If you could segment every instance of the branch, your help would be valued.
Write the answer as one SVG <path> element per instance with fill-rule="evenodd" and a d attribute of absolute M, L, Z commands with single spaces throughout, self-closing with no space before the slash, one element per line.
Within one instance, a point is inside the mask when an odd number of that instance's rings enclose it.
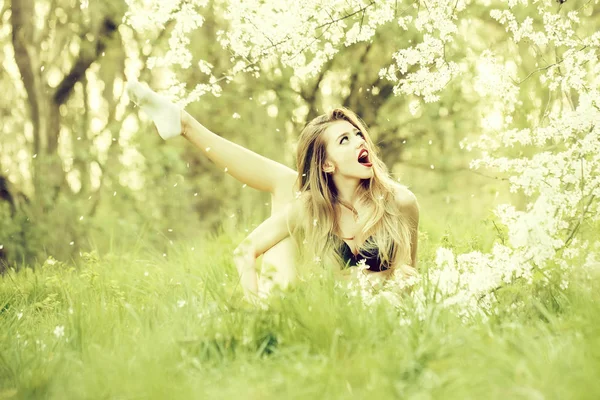
<path fill-rule="evenodd" d="M 77 60 L 69 72 L 58 86 L 54 94 L 53 98 L 56 105 L 64 104 L 72 91 L 76 83 L 81 80 L 83 76 L 92 63 L 97 60 L 105 49 L 108 41 L 116 30 L 118 26 L 112 19 L 105 17 L 96 41 L 95 51 L 91 54 L 85 52 L 85 46 L 82 46 Z"/>
<path fill-rule="evenodd" d="M 522 80 L 518 82 L 513 81 L 516 85 L 520 85 L 530 78 L 532 75 L 538 72 L 546 70 L 554 66 L 556 66 L 560 64 L 565 61 L 567 57 L 565 57 L 552 64 L 537 69 L 531 72 Z M 582 51 L 588 47 L 589 46 L 583 46 L 583 47 L 575 51 L 578 52 Z"/>

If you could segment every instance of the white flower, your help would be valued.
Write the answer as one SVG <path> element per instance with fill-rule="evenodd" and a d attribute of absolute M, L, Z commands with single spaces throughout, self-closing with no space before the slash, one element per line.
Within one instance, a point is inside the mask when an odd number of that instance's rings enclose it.
<path fill-rule="evenodd" d="M 57 325 L 53 332 L 56 337 L 59 338 L 63 337 L 65 333 L 65 327 L 61 325 L 58 326 Z"/>
<path fill-rule="evenodd" d="M 180 308 L 184 307 L 186 305 L 186 301 L 184 300 L 179 300 L 177 303 L 177 307 Z"/>
<path fill-rule="evenodd" d="M 365 270 L 369 268 L 369 267 L 366 263 L 366 259 L 363 259 L 359 260 L 356 266 L 357 266 L 359 270 Z"/>

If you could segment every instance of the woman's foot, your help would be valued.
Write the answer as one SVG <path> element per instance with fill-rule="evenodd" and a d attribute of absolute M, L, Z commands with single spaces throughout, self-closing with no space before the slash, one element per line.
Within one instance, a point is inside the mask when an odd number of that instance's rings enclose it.
<path fill-rule="evenodd" d="M 182 134 L 181 110 L 179 107 L 141 83 L 135 80 L 131 80 L 127 82 L 126 89 L 131 100 L 141 108 L 143 112 L 147 114 L 152 120 L 156 127 L 160 136 L 165 140 Z"/>

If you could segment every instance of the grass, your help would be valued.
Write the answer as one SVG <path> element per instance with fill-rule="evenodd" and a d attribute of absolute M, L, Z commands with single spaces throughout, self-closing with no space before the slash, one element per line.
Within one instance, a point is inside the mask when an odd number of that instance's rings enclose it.
<path fill-rule="evenodd" d="M 284 294 L 275 295 L 268 310 L 252 308 L 241 301 L 229 255 L 235 244 L 227 235 L 197 245 L 175 244 L 165 258 L 161 252 L 140 251 L 100 258 L 88 253 L 75 265 L 47 262 L 35 271 L 25 267 L 4 277 L 0 284 L 0 398 L 86 399 L 243 398 L 251 399 L 308 398 L 344 399 L 368 397 L 430 399 L 508 398 L 525 399 L 559 398 L 596 399 L 600 394 L 600 296 L 597 282 L 575 274 L 569 289 L 514 287 L 500 298 L 499 313 L 487 321 L 462 322 L 452 314 L 431 304 L 423 320 L 409 316 L 409 323 L 401 323 L 397 310 L 384 302 L 368 308 L 336 286 L 328 276 L 299 284 Z M 433 257 L 425 248 L 424 265 Z M 520 307 L 511 306 L 517 298 L 522 300 Z"/>
<path fill-rule="evenodd" d="M 559 290 L 556 282 L 544 287 L 515 284 L 498 291 L 498 312 L 485 321 L 474 320 L 467 323 L 433 303 L 427 306 L 424 319 L 417 318 L 407 297 L 404 301 L 408 319 L 384 301 L 369 307 L 337 286 L 330 276 L 311 275 L 286 292 L 274 294 L 268 309 L 255 309 L 242 301 L 230 255 L 242 236 L 229 233 L 191 243 L 180 240 L 163 248 L 146 248 L 144 240 L 116 241 L 114 249 L 102 255 L 86 254 L 69 264 L 51 260 L 32 269 L 25 266 L 0 278 L 0 399 L 183 399 L 194 398 L 299 399 L 311 398 L 334 399 L 390 398 L 433 399 L 598 399 L 600 395 L 600 274 L 575 268 L 567 290 Z M 457 252 L 488 249 L 496 233 L 483 214 L 467 216 L 468 209 L 435 207 L 424 200 L 420 208 L 431 211 L 423 214 L 419 250 L 420 266 L 425 269 L 432 264 L 437 246 L 453 247 Z"/>

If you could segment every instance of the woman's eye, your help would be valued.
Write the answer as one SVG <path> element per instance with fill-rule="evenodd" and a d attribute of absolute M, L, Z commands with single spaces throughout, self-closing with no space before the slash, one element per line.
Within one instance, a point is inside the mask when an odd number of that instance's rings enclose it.
<path fill-rule="evenodd" d="M 345 136 L 341 139 L 340 143 L 341 145 L 344 141 L 345 140 L 349 139 L 347 138 L 349 137 Z"/>
<path fill-rule="evenodd" d="M 359 135 L 364 139 L 364 134 L 363 133 L 359 131 L 359 132 L 356 133 Z"/>

